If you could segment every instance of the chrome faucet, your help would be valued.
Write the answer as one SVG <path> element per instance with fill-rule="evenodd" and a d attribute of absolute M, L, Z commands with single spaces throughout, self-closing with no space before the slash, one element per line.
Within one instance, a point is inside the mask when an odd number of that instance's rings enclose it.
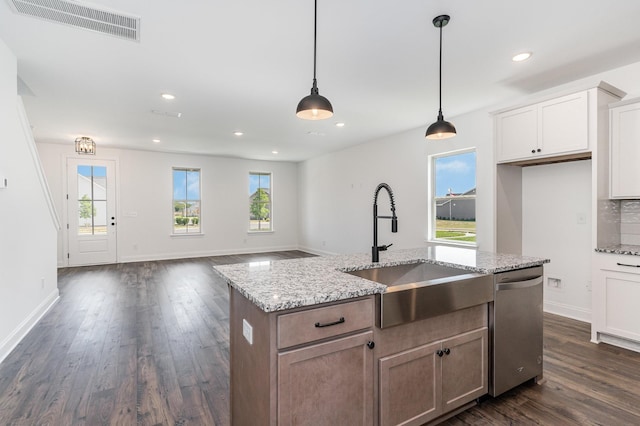
<path fill-rule="evenodd" d="M 392 244 L 378 246 L 378 227 L 377 223 L 378 219 L 391 219 L 391 232 L 396 233 L 397 231 L 397 218 L 395 212 L 395 202 L 393 193 L 389 185 L 385 183 L 380 183 L 377 187 L 374 194 L 373 213 L 373 235 L 372 258 L 372 262 L 379 262 L 379 252 L 387 250 Z M 379 192 L 384 188 L 388 192 L 391 204 L 391 208 L 392 216 L 378 216 L 377 211 L 377 200 Z"/>

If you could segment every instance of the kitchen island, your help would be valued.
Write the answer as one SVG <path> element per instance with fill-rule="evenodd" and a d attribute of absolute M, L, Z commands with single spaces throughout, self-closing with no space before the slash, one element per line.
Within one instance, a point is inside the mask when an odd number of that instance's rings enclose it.
<path fill-rule="evenodd" d="M 375 326 L 380 296 L 387 291 L 387 286 L 345 272 L 417 263 L 424 263 L 466 270 L 475 275 L 498 273 L 543 265 L 547 259 L 497 254 L 444 246 L 430 246 L 422 248 L 384 252 L 379 263 L 372 263 L 368 255 L 344 255 L 221 266 L 214 267 L 230 286 L 231 405 L 233 424 L 421 424 L 442 419 L 446 415 L 465 409 L 488 390 L 488 353 L 489 301 L 445 314 L 384 329 Z"/>

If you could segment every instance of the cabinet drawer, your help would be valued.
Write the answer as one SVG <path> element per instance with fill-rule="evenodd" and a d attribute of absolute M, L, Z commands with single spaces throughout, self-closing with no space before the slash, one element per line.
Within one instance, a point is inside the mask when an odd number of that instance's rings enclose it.
<path fill-rule="evenodd" d="M 277 322 L 277 340 L 279 349 L 327 338 L 367 328 L 373 327 L 374 315 L 373 297 L 368 299 L 334 305 L 325 307 L 306 310 L 288 314 L 280 315 Z"/>
<path fill-rule="evenodd" d="M 636 274 L 640 275 L 640 256 L 604 253 L 602 254 L 597 254 L 595 258 L 597 262 L 597 267 L 602 270 L 620 272 Z"/>

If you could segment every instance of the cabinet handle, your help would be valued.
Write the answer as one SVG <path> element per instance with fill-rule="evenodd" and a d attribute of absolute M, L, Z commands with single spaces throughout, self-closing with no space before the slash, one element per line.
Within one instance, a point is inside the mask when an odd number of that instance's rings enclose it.
<path fill-rule="evenodd" d="M 541 152 L 541 148 L 539 148 L 538 147 L 537 152 Z"/>
<path fill-rule="evenodd" d="M 373 349 L 375 347 L 375 343 L 373 341 L 369 341 L 367 342 L 367 346 L 369 349 Z"/>
<path fill-rule="evenodd" d="M 640 268 L 640 265 L 626 264 L 618 262 L 617 261 L 617 265 L 620 266 L 633 267 Z"/>
<path fill-rule="evenodd" d="M 439 349 L 439 350 L 436 351 L 436 354 L 440 357 L 441 357 L 445 354 L 444 353 L 443 351 Z"/>
<path fill-rule="evenodd" d="M 321 324 L 323 323 L 317 322 L 315 323 L 315 327 L 318 328 L 326 327 L 340 324 L 345 322 L 345 318 L 344 317 L 340 317 L 337 321 Z"/>
<path fill-rule="evenodd" d="M 449 355 L 451 351 L 450 350 L 449 348 L 445 348 L 444 350 L 444 354 Z"/>
<path fill-rule="evenodd" d="M 536 152 L 535 149 L 532 149 L 531 152 L 532 153 L 534 154 Z"/>

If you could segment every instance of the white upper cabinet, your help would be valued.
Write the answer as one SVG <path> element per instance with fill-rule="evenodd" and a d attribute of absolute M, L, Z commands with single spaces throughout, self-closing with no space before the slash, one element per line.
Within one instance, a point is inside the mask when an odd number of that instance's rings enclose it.
<path fill-rule="evenodd" d="M 497 162 L 503 163 L 532 160 L 583 153 L 587 156 L 589 149 L 589 122 L 588 91 L 584 91 L 500 113 L 495 115 L 496 149 Z"/>
<path fill-rule="evenodd" d="M 626 102 L 613 106 L 610 110 L 610 198 L 618 198 L 635 199 L 640 198 L 640 99 L 635 99 L 630 102 Z"/>

